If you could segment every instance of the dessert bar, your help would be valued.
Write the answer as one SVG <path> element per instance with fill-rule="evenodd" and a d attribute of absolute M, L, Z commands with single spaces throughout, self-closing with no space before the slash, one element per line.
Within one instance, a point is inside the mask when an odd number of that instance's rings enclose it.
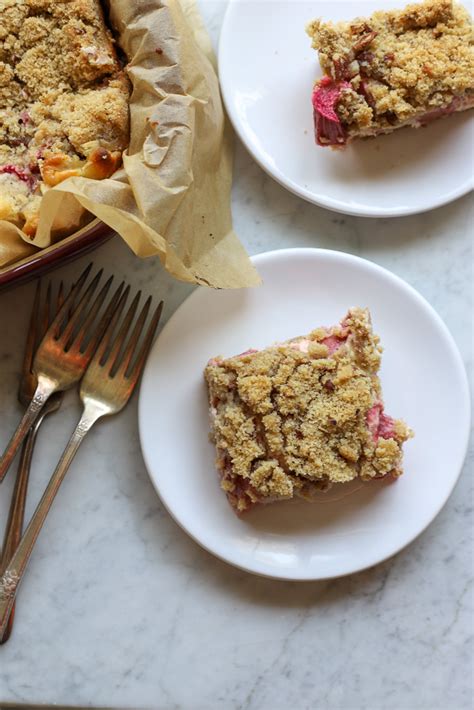
<path fill-rule="evenodd" d="M 307 31 L 312 39 L 312 46 L 318 50 L 320 63 L 325 75 L 316 84 L 312 95 L 316 140 L 320 146 L 343 146 L 355 138 L 372 136 L 393 131 L 404 126 L 419 127 L 458 111 L 462 111 L 474 107 L 474 57 L 472 21 L 465 7 L 450 0 L 429 0 L 419 4 L 408 5 L 405 9 L 387 12 L 379 11 L 366 18 L 358 18 L 350 22 L 333 23 L 316 20 L 308 24 Z"/>
<path fill-rule="evenodd" d="M 380 339 L 373 333 L 369 311 L 353 307 L 338 326 L 317 328 L 308 335 L 270 346 L 262 351 L 250 350 L 231 358 L 216 357 L 210 360 L 204 372 L 209 394 L 212 434 L 217 452 L 216 462 L 222 487 L 235 510 L 240 513 L 255 505 L 299 496 L 310 500 L 316 492 L 357 479 L 370 480 L 387 476 L 398 477 L 402 472 L 402 444 L 412 435 L 406 424 L 385 414 L 378 372 L 381 359 Z"/>

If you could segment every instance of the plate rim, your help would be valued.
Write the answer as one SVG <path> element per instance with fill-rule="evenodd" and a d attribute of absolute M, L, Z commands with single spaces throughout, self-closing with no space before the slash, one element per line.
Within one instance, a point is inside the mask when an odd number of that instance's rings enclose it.
<path fill-rule="evenodd" d="M 275 173 L 270 163 L 263 157 L 257 154 L 250 139 L 242 128 L 232 101 L 229 95 L 230 89 L 228 83 L 224 81 L 222 71 L 225 40 L 226 35 L 231 34 L 231 16 L 236 6 L 249 0 L 229 0 L 222 23 L 218 43 L 218 73 L 221 92 L 226 111 L 234 130 L 255 162 L 273 179 L 284 188 L 296 196 L 310 203 L 337 213 L 372 218 L 386 218 L 401 217 L 420 214 L 445 206 L 470 193 L 474 188 L 474 177 L 461 185 L 455 190 L 435 201 L 415 207 L 398 207 L 381 209 L 361 206 L 356 207 L 333 198 L 321 199 L 306 188 L 299 186 L 291 180 L 280 174 Z"/>
<path fill-rule="evenodd" d="M 315 574 L 313 570 L 307 575 L 296 569 L 287 570 L 283 573 L 263 571 L 256 565 L 245 565 L 210 548 L 197 537 L 177 518 L 160 491 L 151 472 L 152 468 L 144 441 L 144 387 L 148 370 L 151 366 L 151 358 L 147 362 L 140 387 L 138 406 L 138 429 L 140 446 L 146 470 L 155 491 L 164 507 L 176 524 L 196 543 L 214 557 L 240 570 L 266 578 L 282 581 L 301 582 L 330 580 L 362 572 L 390 559 L 413 543 L 432 524 L 448 501 L 461 475 L 468 451 L 472 417 L 472 410 L 468 375 L 459 349 L 450 331 L 439 314 L 423 295 L 401 277 L 375 262 L 353 254 L 330 249 L 306 247 L 295 247 L 266 251 L 252 256 L 251 260 L 257 268 L 260 262 L 277 258 L 285 258 L 292 255 L 324 255 L 347 262 L 361 263 L 396 283 L 411 294 L 436 322 L 443 335 L 456 362 L 456 368 L 460 376 L 460 385 L 466 410 L 465 427 L 463 434 L 463 446 L 458 469 L 449 489 L 429 519 L 415 535 L 392 551 L 367 564 L 362 565 L 355 563 L 345 571 L 337 574 Z M 184 299 L 165 324 L 154 343 L 150 355 L 158 346 L 159 340 L 178 312 L 205 287 L 198 287 Z"/>

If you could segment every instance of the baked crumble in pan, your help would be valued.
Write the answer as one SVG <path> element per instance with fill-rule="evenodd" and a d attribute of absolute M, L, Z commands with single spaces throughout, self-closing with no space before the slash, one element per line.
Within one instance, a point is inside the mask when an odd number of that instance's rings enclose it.
<path fill-rule="evenodd" d="M 82 176 L 94 179 L 108 178 L 120 165 L 122 153 L 129 143 L 129 83 L 118 59 L 111 32 L 106 26 L 101 5 L 98 0 L 0 0 L 0 218 L 14 223 L 30 236 L 36 232 L 41 198 L 45 191 L 70 176 Z"/>

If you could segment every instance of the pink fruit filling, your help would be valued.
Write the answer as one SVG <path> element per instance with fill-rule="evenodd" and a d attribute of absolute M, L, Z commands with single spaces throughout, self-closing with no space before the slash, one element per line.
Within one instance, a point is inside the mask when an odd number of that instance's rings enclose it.
<path fill-rule="evenodd" d="M 240 358 L 250 354 L 258 352 L 257 350 L 253 349 L 249 349 L 235 356 L 236 357 Z M 208 366 L 217 366 L 220 364 L 220 360 L 216 358 L 211 358 L 208 363 Z"/>
<path fill-rule="evenodd" d="M 455 97 L 448 106 L 435 109 L 424 114 L 418 120 L 420 124 L 425 125 L 433 121 L 453 113 L 459 110 L 462 110 L 473 106 L 474 100 L 473 98 L 468 96 L 464 98 Z"/>
<path fill-rule="evenodd" d="M 333 355 L 346 341 L 349 334 L 348 330 L 346 334 L 336 335 L 331 334 L 321 340 L 320 342 L 328 347 L 329 355 Z M 306 338 L 302 338 L 288 343 L 289 347 L 304 353 L 308 352 L 312 341 Z"/>
<path fill-rule="evenodd" d="M 324 339 L 320 342 L 328 348 L 330 355 L 334 354 L 340 347 L 346 341 L 347 337 L 339 337 L 334 335 L 330 335 Z"/>
<path fill-rule="evenodd" d="M 224 462 L 223 469 L 219 472 L 222 480 L 229 481 L 234 485 L 230 495 L 238 500 L 246 499 L 246 511 L 255 506 L 258 501 L 258 494 L 251 484 L 249 480 L 234 476 L 232 464 L 228 454 L 224 454 L 223 461 Z"/>
<path fill-rule="evenodd" d="M 25 110 L 24 110 L 20 112 L 20 118 L 22 123 L 25 124 L 31 123 L 31 118 L 29 113 Z"/>
<path fill-rule="evenodd" d="M 334 82 L 331 78 L 326 76 L 319 81 L 313 92 L 312 99 L 314 114 L 315 130 L 316 140 L 317 144 L 322 146 L 329 145 L 345 145 L 347 136 L 346 132 L 335 110 L 341 94 L 342 90 L 352 86 L 346 81 L 340 81 Z"/>
<path fill-rule="evenodd" d="M 243 357 L 250 354 L 258 352 L 256 349 L 249 349 L 245 351 L 236 356 L 237 357 Z"/>
<path fill-rule="evenodd" d="M 358 92 L 361 96 L 363 96 L 368 105 L 373 109 L 375 108 L 375 102 L 373 97 L 368 87 L 368 83 L 364 81 L 361 81 L 360 86 Z"/>
<path fill-rule="evenodd" d="M 395 437 L 394 420 L 383 412 L 384 408 L 382 402 L 377 402 L 367 411 L 366 419 L 368 428 L 372 434 L 375 443 L 380 438 L 387 439 Z"/>
<path fill-rule="evenodd" d="M 12 164 L 7 164 L 9 165 L 0 166 L 0 174 L 10 174 L 14 175 L 19 179 L 24 182 L 26 182 L 31 190 L 32 190 L 36 187 L 37 179 L 31 172 L 28 168 L 21 168 L 17 166 Z"/>

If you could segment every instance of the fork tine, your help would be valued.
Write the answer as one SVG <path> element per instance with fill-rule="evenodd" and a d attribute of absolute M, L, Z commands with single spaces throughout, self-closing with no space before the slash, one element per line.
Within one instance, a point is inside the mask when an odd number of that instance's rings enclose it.
<path fill-rule="evenodd" d="M 63 305 L 65 300 L 64 290 L 64 284 L 62 280 L 59 285 L 55 308 L 54 312 L 53 319 L 55 319 Z M 64 315 L 61 322 L 55 327 L 54 337 L 58 339 L 61 331 L 64 327 L 71 313 L 72 305 L 69 309 L 68 313 Z M 70 292 L 74 286 L 74 284 L 69 291 Z"/>
<path fill-rule="evenodd" d="M 69 292 L 75 291 L 75 296 L 78 295 L 83 286 L 87 279 L 93 266 L 93 262 L 90 262 L 86 268 L 83 271 L 79 277 L 76 282 L 73 282 Z"/>
<path fill-rule="evenodd" d="M 93 342 L 97 335 L 94 331 L 90 334 L 89 332 L 107 295 L 113 280 L 113 276 L 111 276 L 104 285 L 93 303 L 80 329 L 75 338 L 76 347 L 84 353 L 92 342 Z M 85 344 L 89 335 L 89 343 Z"/>
<path fill-rule="evenodd" d="M 39 310 L 41 298 L 41 281 L 38 280 L 32 309 L 30 319 L 23 363 L 23 373 L 32 371 L 32 364 L 37 344 L 37 327 L 39 314 Z"/>
<path fill-rule="evenodd" d="M 73 283 L 73 287 L 77 285 L 83 284 L 87 278 L 93 266 L 93 262 L 90 262 L 81 274 L 76 282 Z"/>
<path fill-rule="evenodd" d="M 123 280 L 116 290 L 110 301 L 108 306 L 104 312 L 89 341 L 83 352 L 84 355 L 89 358 L 93 355 L 99 343 L 101 342 L 117 308 L 121 309 L 120 300 L 124 286 Z M 105 285 L 96 300 L 98 301 L 104 291 L 103 301 L 113 280 L 112 276 Z M 101 304 L 99 304 L 96 310 L 96 316 Z"/>
<path fill-rule="evenodd" d="M 100 364 L 109 345 L 112 339 L 113 333 L 118 320 L 119 319 L 129 295 L 130 290 L 130 286 L 126 287 L 125 291 L 121 292 L 125 283 L 123 281 L 118 288 L 112 299 L 108 310 L 110 311 L 110 318 L 107 323 L 105 330 L 93 358 L 93 362 Z M 120 298 L 117 305 L 115 305 L 119 296 Z"/>
<path fill-rule="evenodd" d="M 58 338 L 60 327 L 67 316 L 69 317 L 68 311 L 75 298 L 80 292 L 92 267 L 92 262 L 83 272 L 75 284 L 73 285 L 58 311 L 47 332 L 48 335 L 53 334 Z"/>
<path fill-rule="evenodd" d="M 149 352 L 154 339 L 154 336 L 159 323 L 163 307 L 163 300 L 158 305 L 153 315 L 152 319 L 136 361 L 129 375 L 130 380 L 132 380 L 132 388 L 135 386 L 139 379 L 147 358 Z"/>
<path fill-rule="evenodd" d="M 114 341 L 106 362 L 112 364 L 108 371 L 109 377 L 113 371 L 114 372 L 119 363 L 120 352 L 128 333 L 131 324 L 135 315 L 141 294 L 140 290 L 133 300 L 128 310 L 117 334 L 114 339 Z"/>
<path fill-rule="evenodd" d="M 145 303 L 136 322 L 132 333 L 129 338 L 125 349 L 121 358 L 121 362 L 116 365 L 111 373 L 112 378 L 116 375 L 123 377 L 126 373 L 135 350 L 148 314 L 151 303 L 151 295 Z"/>
<path fill-rule="evenodd" d="M 43 307 L 43 311 L 41 320 L 40 331 L 37 346 L 43 338 L 49 327 L 52 313 L 51 300 L 51 293 L 52 287 L 51 280 L 48 284 L 45 302 Z"/>
<path fill-rule="evenodd" d="M 57 299 L 57 306 L 56 311 L 58 311 L 61 307 L 64 301 L 64 285 L 62 279 L 59 285 Z"/>
<path fill-rule="evenodd" d="M 65 327 L 63 332 L 60 334 L 59 339 L 64 345 L 65 350 L 69 350 L 72 346 L 74 342 L 77 342 L 78 335 L 82 333 L 82 325 L 79 332 L 73 335 L 74 328 L 79 324 L 81 318 L 84 314 L 89 303 L 95 291 L 103 273 L 103 268 L 96 275 L 89 285 L 72 312 Z"/>

